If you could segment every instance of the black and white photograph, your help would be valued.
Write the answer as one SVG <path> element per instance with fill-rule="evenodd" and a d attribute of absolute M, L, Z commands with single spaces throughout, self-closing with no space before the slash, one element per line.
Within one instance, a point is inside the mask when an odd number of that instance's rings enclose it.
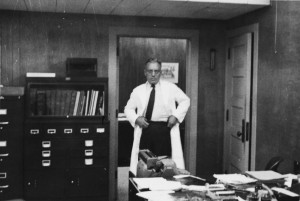
<path fill-rule="evenodd" d="M 300 201 L 300 0 L 0 0 L 0 201 Z"/>

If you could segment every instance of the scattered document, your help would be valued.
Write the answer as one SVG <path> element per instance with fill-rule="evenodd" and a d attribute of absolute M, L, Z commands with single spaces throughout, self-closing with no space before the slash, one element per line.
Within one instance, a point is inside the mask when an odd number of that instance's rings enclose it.
<path fill-rule="evenodd" d="M 146 191 L 144 192 L 140 192 L 136 194 L 138 196 L 145 199 L 153 201 L 172 201 L 174 200 L 172 196 L 171 197 L 170 193 L 174 193 L 174 191 Z"/>
<path fill-rule="evenodd" d="M 177 191 L 182 189 L 182 186 L 180 182 L 176 181 L 170 181 L 166 180 L 166 181 L 159 183 L 155 185 L 151 185 L 149 188 L 149 190 L 154 191 L 168 191 L 172 190 L 173 191 Z"/>
<path fill-rule="evenodd" d="M 202 185 L 203 186 L 199 185 L 182 185 L 182 189 L 192 191 L 197 191 L 202 192 L 207 191 L 207 187 Z"/>
<path fill-rule="evenodd" d="M 244 176 L 246 175 L 238 174 L 214 174 L 213 176 L 217 179 L 223 183 L 230 184 L 244 184 L 253 183 L 257 181 L 256 179 L 251 178 Z"/>
<path fill-rule="evenodd" d="M 225 186 L 222 184 L 211 184 L 209 185 L 182 185 L 182 189 L 192 191 L 197 191 L 201 192 L 208 191 L 214 192 L 215 191 L 223 191 L 225 190 Z"/>
<path fill-rule="evenodd" d="M 238 201 L 247 201 L 242 198 L 238 196 L 237 199 L 238 197 Z"/>
<path fill-rule="evenodd" d="M 150 187 L 150 186 L 158 184 L 158 183 L 166 181 L 167 180 L 161 177 L 151 177 L 149 178 L 133 178 L 133 180 L 136 184 L 139 190 L 144 189 L 149 189 Z"/>
<path fill-rule="evenodd" d="M 298 178 L 297 175 L 293 174 L 286 174 L 282 176 L 285 176 L 285 181 L 284 185 L 285 185 L 290 188 L 292 185 L 292 183 L 293 179 L 297 179 Z"/>
<path fill-rule="evenodd" d="M 174 191 L 181 190 L 182 188 L 182 186 L 180 182 L 176 181 L 169 181 L 161 177 L 153 177 L 149 178 L 133 178 L 133 181 L 136 183 L 139 190 L 144 189 L 148 189 L 152 191 Z"/>
<path fill-rule="evenodd" d="M 181 182 L 181 184 L 186 185 L 204 185 L 206 184 L 206 180 L 202 178 L 196 176 L 190 175 L 176 175 L 172 177 L 177 181 Z"/>
<path fill-rule="evenodd" d="M 272 189 L 272 190 L 277 192 L 280 193 L 284 194 L 291 197 L 299 197 L 299 195 L 286 189 L 281 188 L 277 187 L 270 188 Z"/>
<path fill-rule="evenodd" d="M 254 178 L 261 181 L 268 181 L 284 179 L 286 176 L 283 175 L 274 171 L 270 170 L 267 170 L 263 171 L 246 171 L 245 173 L 253 178 Z"/>

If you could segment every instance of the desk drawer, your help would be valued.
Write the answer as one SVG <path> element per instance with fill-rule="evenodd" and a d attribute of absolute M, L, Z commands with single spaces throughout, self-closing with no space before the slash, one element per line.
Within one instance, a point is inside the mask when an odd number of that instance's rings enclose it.
<path fill-rule="evenodd" d="M 18 195 L 19 197 L 22 191 L 22 172 L 21 170 L 17 171 L 13 171 L 15 170 L 11 168 L 7 168 L 5 169 L 1 168 L 0 171 L 0 198 L 4 198 L 6 200 L 5 198 L 17 198 Z"/>
<path fill-rule="evenodd" d="M 78 138 L 93 137 L 107 137 L 108 135 L 108 127 L 106 126 L 100 126 L 92 124 L 64 123 L 65 124 L 51 123 L 39 123 L 41 124 L 33 123 L 27 123 L 25 127 L 25 135 L 29 137 L 52 137 L 50 138 L 57 137 L 65 137 L 69 138 L 74 137 Z"/>
<path fill-rule="evenodd" d="M 68 167 L 79 168 L 96 167 L 103 167 L 107 169 L 108 165 L 108 158 L 92 157 L 80 158 L 82 157 L 78 157 L 76 158 L 69 158 L 68 161 Z"/>
<path fill-rule="evenodd" d="M 20 97 L 12 96 L 14 97 L 4 97 L 4 98 L 0 100 L 1 101 L 0 108 L 0 122 L 6 122 L 6 121 L 18 123 L 22 123 L 23 117 L 23 99 Z"/>

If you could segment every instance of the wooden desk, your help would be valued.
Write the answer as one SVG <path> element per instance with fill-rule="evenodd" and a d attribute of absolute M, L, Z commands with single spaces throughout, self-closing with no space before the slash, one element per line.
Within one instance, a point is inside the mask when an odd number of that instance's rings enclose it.
<path fill-rule="evenodd" d="M 136 195 L 137 193 L 141 192 L 138 188 L 134 181 L 133 180 L 132 176 L 130 179 L 129 177 L 129 201 L 148 201 L 148 199 L 144 199 Z M 194 192 L 188 191 L 184 192 L 180 191 L 173 194 L 171 195 L 174 196 L 174 201 L 185 198 L 190 198 L 195 196 L 197 197 L 201 197 L 201 198 L 205 197 L 205 194 L 201 192 Z M 206 200 L 209 200 L 207 197 Z"/>
<path fill-rule="evenodd" d="M 140 192 L 138 189 L 137 185 L 135 183 L 132 178 L 129 178 L 129 201 L 146 201 L 146 199 L 140 198 L 139 196 L 135 195 Z"/>

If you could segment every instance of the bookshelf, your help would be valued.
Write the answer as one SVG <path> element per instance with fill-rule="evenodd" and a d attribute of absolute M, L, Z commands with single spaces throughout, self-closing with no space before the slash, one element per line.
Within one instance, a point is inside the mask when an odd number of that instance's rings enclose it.
<path fill-rule="evenodd" d="M 44 117 L 84 117 L 88 116 L 105 117 L 107 113 L 107 79 L 103 78 L 94 79 L 87 81 L 81 81 L 51 78 L 42 78 L 34 79 L 32 78 L 27 80 L 27 109 L 26 113 L 30 119 L 35 117 L 39 118 Z"/>
<path fill-rule="evenodd" d="M 25 124 L 24 145 L 24 196 L 26 200 L 87 200 L 108 200 L 109 136 L 109 123 L 107 120 L 107 79 L 103 78 L 79 79 L 39 78 L 31 78 L 26 80 Z"/>

